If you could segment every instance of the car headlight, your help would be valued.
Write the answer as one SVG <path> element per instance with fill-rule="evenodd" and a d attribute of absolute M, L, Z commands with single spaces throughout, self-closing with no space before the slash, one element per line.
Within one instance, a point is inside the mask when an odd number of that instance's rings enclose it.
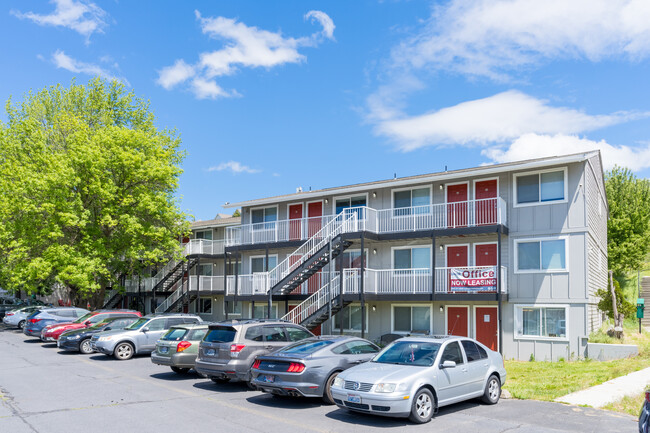
<path fill-rule="evenodd" d="M 68 339 L 75 340 L 80 338 L 81 336 L 78 334 L 70 336 L 66 336 Z"/>
<path fill-rule="evenodd" d="M 110 341 L 112 338 L 112 336 L 104 336 L 100 337 L 98 341 Z"/>
<path fill-rule="evenodd" d="M 344 383 L 345 383 L 344 379 L 340 378 L 341 377 L 336 377 L 334 380 L 332 387 L 342 388 L 344 387 Z"/>
<path fill-rule="evenodd" d="M 397 384 L 393 383 L 378 383 L 375 387 L 375 392 L 382 393 L 390 393 L 395 391 L 397 386 Z"/>

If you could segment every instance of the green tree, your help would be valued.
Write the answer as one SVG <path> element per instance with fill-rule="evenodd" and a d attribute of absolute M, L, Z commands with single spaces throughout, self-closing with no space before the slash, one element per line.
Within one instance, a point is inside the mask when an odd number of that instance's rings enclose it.
<path fill-rule="evenodd" d="M 627 168 L 616 167 L 605 174 L 605 183 L 609 206 L 608 235 L 608 251 L 609 269 L 613 270 L 617 278 L 622 277 L 624 273 L 633 270 L 639 269 L 644 262 L 650 246 L 650 182 L 646 179 L 639 179 Z"/>
<path fill-rule="evenodd" d="M 75 299 L 88 299 L 94 294 L 102 295 L 106 286 L 118 286 L 120 276 L 137 273 L 144 267 L 161 261 L 179 251 L 178 236 L 188 231 L 187 217 L 180 210 L 174 194 L 177 188 L 184 154 L 179 150 L 180 140 L 176 131 L 156 128 L 148 103 L 129 92 L 118 81 L 106 82 L 96 77 L 86 85 L 73 84 L 68 88 L 58 85 L 25 95 L 23 103 L 6 102 L 7 124 L 0 123 L 0 287 L 33 293 L 56 282 L 67 286 Z"/>
<path fill-rule="evenodd" d="M 631 317 L 635 317 L 636 311 L 636 306 L 626 299 L 618 281 L 614 278 L 614 290 L 616 295 L 617 305 L 617 312 L 627 318 Z M 600 298 L 598 305 L 598 309 L 606 313 L 610 319 L 614 318 L 612 296 L 610 286 L 606 287 L 608 288 L 598 289 L 595 295 Z"/>
<path fill-rule="evenodd" d="M 232 217 L 241 217 L 241 214 L 240 209 L 236 209 L 232 215 Z"/>

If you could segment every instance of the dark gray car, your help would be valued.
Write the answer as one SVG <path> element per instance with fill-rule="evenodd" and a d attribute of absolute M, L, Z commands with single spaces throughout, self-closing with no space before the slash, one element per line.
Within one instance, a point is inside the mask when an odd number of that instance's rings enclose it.
<path fill-rule="evenodd" d="M 253 365 L 251 383 L 262 391 L 278 395 L 302 396 L 311 397 L 322 397 L 325 403 L 334 404 L 332 396 L 329 390 L 334 380 L 339 373 L 351 367 L 368 361 L 374 357 L 379 350 L 377 346 L 367 340 L 351 336 L 321 336 L 303 340 L 285 347 L 269 355 L 258 357 Z"/>
<path fill-rule="evenodd" d="M 268 354 L 285 346 L 290 343 L 314 336 L 305 327 L 281 320 L 249 319 L 247 320 L 233 320 L 211 324 L 207 333 L 199 346 L 199 353 L 195 363 L 195 370 L 216 382 L 228 381 L 233 379 L 250 383 L 250 370 L 256 357 Z"/>

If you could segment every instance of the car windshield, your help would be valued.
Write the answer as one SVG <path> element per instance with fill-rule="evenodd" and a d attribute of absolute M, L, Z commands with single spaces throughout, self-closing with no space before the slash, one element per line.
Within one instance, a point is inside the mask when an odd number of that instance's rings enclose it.
<path fill-rule="evenodd" d="M 151 319 L 149 318 L 141 318 L 129 326 L 123 329 L 131 330 L 135 330 L 139 329 L 146 323 Z"/>
<path fill-rule="evenodd" d="M 234 328 L 226 326 L 218 326 L 214 327 L 210 327 L 209 331 L 204 337 L 203 341 L 207 342 L 216 343 L 228 343 L 233 341 L 237 332 Z"/>
<path fill-rule="evenodd" d="M 311 354 L 329 345 L 333 344 L 333 341 L 327 340 L 303 340 L 290 345 L 280 350 L 280 352 L 294 354 Z"/>
<path fill-rule="evenodd" d="M 97 323 L 96 323 L 88 328 L 92 330 L 104 328 L 106 326 L 116 319 L 105 319 L 101 321 Z"/>
<path fill-rule="evenodd" d="M 372 362 L 391 364 L 421 366 L 429 366 L 433 365 L 437 354 L 440 348 L 440 343 L 412 341 L 399 341 L 390 345 L 377 355 Z"/>
<path fill-rule="evenodd" d="M 91 313 L 87 313 L 76 320 L 72 323 L 83 323 L 95 314 Z"/>
<path fill-rule="evenodd" d="M 182 340 L 187 331 L 186 329 L 178 328 L 171 328 L 161 339 L 161 340 L 168 341 L 178 341 Z"/>

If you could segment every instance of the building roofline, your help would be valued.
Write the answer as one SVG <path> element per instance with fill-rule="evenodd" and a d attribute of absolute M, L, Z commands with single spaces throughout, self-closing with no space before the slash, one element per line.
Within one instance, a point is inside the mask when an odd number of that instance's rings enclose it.
<path fill-rule="evenodd" d="M 334 187 L 283 195 L 224 204 L 223 208 L 236 208 L 248 206 L 255 206 L 288 201 L 300 201 L 319 197 L 325 194 L 344 194 L 364 191 L 371 187 L 383 188 L 404 186 L 418 182 L 427 182 L 444 181 L 466 176 L 482 176 L 502 172 L 506 169 L 510 171 L 539 168 L 546 166 L 584 161 L 595 155 L 601 155 L 599 150 L 592 151 L 512 162 L 441 172 L 384 180 L 361 183 L 338 187 Z"/>
<path fill-rule="evenodd" d="M 241 223 L 241 217 L 231 217 L 229 218 L 221 218 L 209 220 L 195 221 L 190 223 L 190 228 L 193 229 L 205 228 L 222 227 L 240 225 Z"/>

